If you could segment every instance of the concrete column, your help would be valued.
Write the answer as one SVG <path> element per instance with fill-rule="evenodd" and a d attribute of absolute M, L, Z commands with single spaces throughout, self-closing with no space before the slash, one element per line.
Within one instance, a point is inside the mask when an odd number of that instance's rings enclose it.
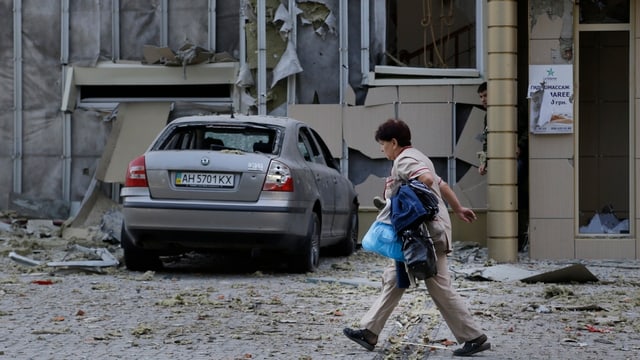
<path fill-rule="evenodd" d="M 518 256 L 517 175 L 516 151 L 517 141 L 517 0 L 487 0 L 487 71 L 488 93 L 487 119 L 488 135 L 487 146 L 488 168 L 487 179 L 488 185 L 487 244 L 490 258 L 498 262 L 517 262 Z"/>

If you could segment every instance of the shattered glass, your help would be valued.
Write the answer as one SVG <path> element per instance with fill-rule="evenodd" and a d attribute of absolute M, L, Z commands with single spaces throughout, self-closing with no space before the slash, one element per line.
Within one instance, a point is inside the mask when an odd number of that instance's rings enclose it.
<path fill-rule="evenodd" d="M 618 23 L 629 23 L 630 15 L 630 4 L 629 0 L 588 0 L 580 2 L 580 24 L 595 24 Z"/>

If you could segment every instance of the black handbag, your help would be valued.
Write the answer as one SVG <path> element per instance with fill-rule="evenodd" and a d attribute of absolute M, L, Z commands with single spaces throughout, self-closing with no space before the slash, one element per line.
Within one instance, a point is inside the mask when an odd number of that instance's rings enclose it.
<path fill-rule="evenodd" d="M 420 280 L 425 280 L 437 274 L 437 258 L 434 245 L 426 224 L 431 221 L 435 221 L 439 210 L 439 198 L 432 190 L 420 181 L 413 179 L 400 186 L 397 194 L 392 197 L 391 220 L 402 242 L 402 250 L 407 270 L 411 275 Z"/>
<path fill-rule="evenodd" d="M 426 227 L 423 223 L 422 225 L 401 231 L 399 235 L 402 241 L 402 248 L 407 270 L 411 275 L 420 280 L 425 280 L 433 276 L 437 275 L 437 258 L 433 241 Z"/>

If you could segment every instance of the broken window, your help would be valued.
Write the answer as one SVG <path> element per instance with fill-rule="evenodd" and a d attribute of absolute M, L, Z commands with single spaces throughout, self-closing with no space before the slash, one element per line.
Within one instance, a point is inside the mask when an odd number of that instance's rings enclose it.
<path fill-rule="evenodd" d="M 278 129 L 261 126 L 213 126 L 204 124 L 193 126 L 177 126 L 169 133 L 164 135 L 164 138 L 153 148 L 157 150 L 227 150 L 232 149 L 247 152 L 255 152 L 272 153 L 278 149 L 273 149 L 278 135 Z"/>
<path fill-rule="evenodd" d="M 633 219 L 631 209 L 633 201 L 630 178 L 634 178 L 630 160 L 633 155 L 633 147 L 630 141 L 629 132 L 633 133 L 633 118 L 629 113 L 630 98 L 628 82 L 634 64 L 630 64 L 630 35 L 628 31 L 579 31 L 579 38 L 579 122 L 578 134 L 579 144 L 578 152 L 579 160 L 579 190 L 578 197 L 580 234 L 630 234 L 629 219 Z"/>
<path fill-rule="evenodd" d="M 386 2 L 386 43 L 384 54 L 376 65 L 384 65 L 419 68 L 452 69 L 476 69 L 478 56 L 477 45 L 479 34 L 478 18 L 479 1 L 445 0 L 391 0 Z"/>
<path fill-rule="evenodd" d="M 587 0 L 579 3 L 580 9 L 580 24 L 595 24 L 618 23 L 629 23 L 630 13 L 630 4 L 629 0 Z"/>

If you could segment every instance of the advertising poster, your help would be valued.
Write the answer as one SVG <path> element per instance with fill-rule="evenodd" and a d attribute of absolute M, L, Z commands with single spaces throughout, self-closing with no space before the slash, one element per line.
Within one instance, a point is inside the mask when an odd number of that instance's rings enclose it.
<path fill-rule="evenodd" d="M 536 134 L 556 134 L 573 133 L 573 65 L 553 65 L 531 65 L 529 68 L 529 90 L 528 95 L 531 101 L 530 105 L 530 132 Z"/>

